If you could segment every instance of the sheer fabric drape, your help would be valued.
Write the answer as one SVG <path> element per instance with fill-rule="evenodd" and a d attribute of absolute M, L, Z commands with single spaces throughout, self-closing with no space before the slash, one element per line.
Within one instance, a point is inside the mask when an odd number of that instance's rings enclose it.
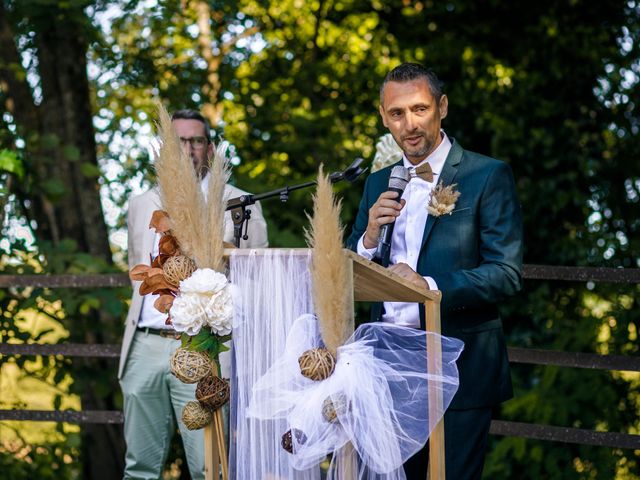
<path fill-rule="evenodd" d="M 232 360 L 233 358 L 230 421 L 230 478 L 239 480 L 278 479 L 313 480 L 320 479 L 320 468 L 315 468 L 304 471 L 295 470 L 291 463 L 291 455 L 281 447 L 281 437 L 289 428 L 285 419 L 266 421 L 248 417 L 246 412 L 254 385 L 283 353 L 288 331 L 299 316 L 313 311 L 309 270 L 310 252 L 274 250 L 270 251 L 233 252 L 230 258 L 230 280 L 235 286 Z"/>

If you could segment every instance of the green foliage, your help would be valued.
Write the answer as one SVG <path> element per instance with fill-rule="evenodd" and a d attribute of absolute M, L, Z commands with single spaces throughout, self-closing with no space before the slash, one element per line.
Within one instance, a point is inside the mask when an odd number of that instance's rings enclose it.
<path fill-rule="evenodd" d="M 231 335 L 220 336 L 213 333 L 209 330 L 203 327 L 198 334 L 192 336 L 186 335 L 182 335 L 181 340 L 182 346 L 190 350 L 196 351 L 207 352 L 212 360 L 218 363 L 218 357 L 221 352 L 228 351 L 229 349 L 224 343 L 231 340 Z"/>
<path fill-rule="evenodd" d="M 77 479 L 81 478 L 80 465 L 76 462 L 79 452 L 76 436 L 71 436 L 67 441 L 56 444 L 43 445 L 35 447 L 23 445 L 8 448 L 0 444 L 0 469 L 4 478 L 15 480 L 29 480 L 35 478 L 43 480 Z"/>
<path fill-rule="evenodd" d="M 12 174 L 16 176 L 21 181 L 24 177 L 24 167 L 20 159 L 16 153 L 12 151 L 3 148 L 0 152 L 0 172 L 4 172 Z"/>

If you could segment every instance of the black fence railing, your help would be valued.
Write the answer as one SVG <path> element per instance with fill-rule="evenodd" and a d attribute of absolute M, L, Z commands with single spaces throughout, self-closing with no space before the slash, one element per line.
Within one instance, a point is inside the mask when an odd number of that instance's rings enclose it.
<path fill-rule="evenodd" d="M 626 449 L 640 449 L 640 435 L 515 422 L 493 420 L 490 432 L 495 435 Z M 640 357 L 633 356 L 605 355 L 510 347 L 508 351 L 510 362 L 527 364 L 605 370 L 640 372 Z M 567 267 L 536 265 L 525 265 L 524 278 L 531 280 L 555 280 L 581 282 L 594 282 L 640 284 L 640 269 L 581 267 Z M 54 288 L 92 288 L 129 286 L 130 282 L 126 274 L 97 274 L 93 275 L 0 275 L 0 289 L 33 287 Z M 120 350 L 119 345 L 79 344 L 24 344 L 0 343 L 0 355 L 17 355 L 38 356 L 61 355 L 68 357 L 97 357 L 119 359 Z M 122 423 L 123 416 L 121 411 L 42 411 L 14 409 L 10 410 L 0 410 L 0 420 L 45 421 L 76 423 Z"/>

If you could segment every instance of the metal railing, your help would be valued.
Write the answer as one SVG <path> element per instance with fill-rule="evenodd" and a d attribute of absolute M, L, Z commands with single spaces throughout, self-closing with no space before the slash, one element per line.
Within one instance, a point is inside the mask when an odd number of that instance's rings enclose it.
<path fill-rule="evenodd" d="M 493 420 L 490 433 L 496 435 L 625 449 L 640 449 L 640 435 L 515 422 Z M 613 355 L 605 355 L 510 347 L 508 353 L 510 362 L 534 365 L 640 372 L 640 357 Z M 586 267 L 568 267 L 533 265 L 524 265 L 523 277 L 529 280 L 553 280 L 583 282 L 629 283 L 634 284 L 640 283 L 640 269 L 629 269 Z M 128 286 L 130 282 L 126 274 L 95 274 L 91 275 L 0 275 L 0 288 L 42 287 L 47 288 L 95 288 Z M 0 355 L 29 355 L 38 356 L 61 355 L 69 357 L 97 357 L 119 359 L 120 345 L 56 344 L 16 344 L 0 343 Z M 78 423 L 122 423 L 123 416 L 121 411 L 43 411 L 14 409 L 16 410 L 0 410 L 0 420 L 21 420 Z"/>

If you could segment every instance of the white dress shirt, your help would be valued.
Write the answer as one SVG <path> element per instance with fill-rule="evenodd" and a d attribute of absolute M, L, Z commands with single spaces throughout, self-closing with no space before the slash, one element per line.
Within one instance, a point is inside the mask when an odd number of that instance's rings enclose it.
<path fill-rule="evenodd" d="M 437 185 L 443 167 L 452 145 L 445 133 L 441 130 L 442 140 L 440 145 L 422 162 L 414 167 L 404 155 L 403 162 L 405 167 L 411 170 L 427 162 L 431 165 L 434 177 L 433 182 L 427 182 L 421 178 L 412 176 L 401 198 L 405 200 L 406 204 L 395 221 L 390 252 L 390 264 L 405 263 L 416 271 L 418 257 L 420 252 L 424 230 L 428 214 L 427 207 L 432 189 Z M 385 312 L 382 316 L 382 321 L 410 327 L 419 327 L 419 308 L 417 303 L 396 302 L 384 302 Z M 377 248 L 368 249 L 364 248 L 364 234 L 358 242 L 357 249 L 358 254 L 368 259 L 372 259 Z M 437 290 L 437 285 L 431 277 L 424 277 L 432 290 Z"/>

